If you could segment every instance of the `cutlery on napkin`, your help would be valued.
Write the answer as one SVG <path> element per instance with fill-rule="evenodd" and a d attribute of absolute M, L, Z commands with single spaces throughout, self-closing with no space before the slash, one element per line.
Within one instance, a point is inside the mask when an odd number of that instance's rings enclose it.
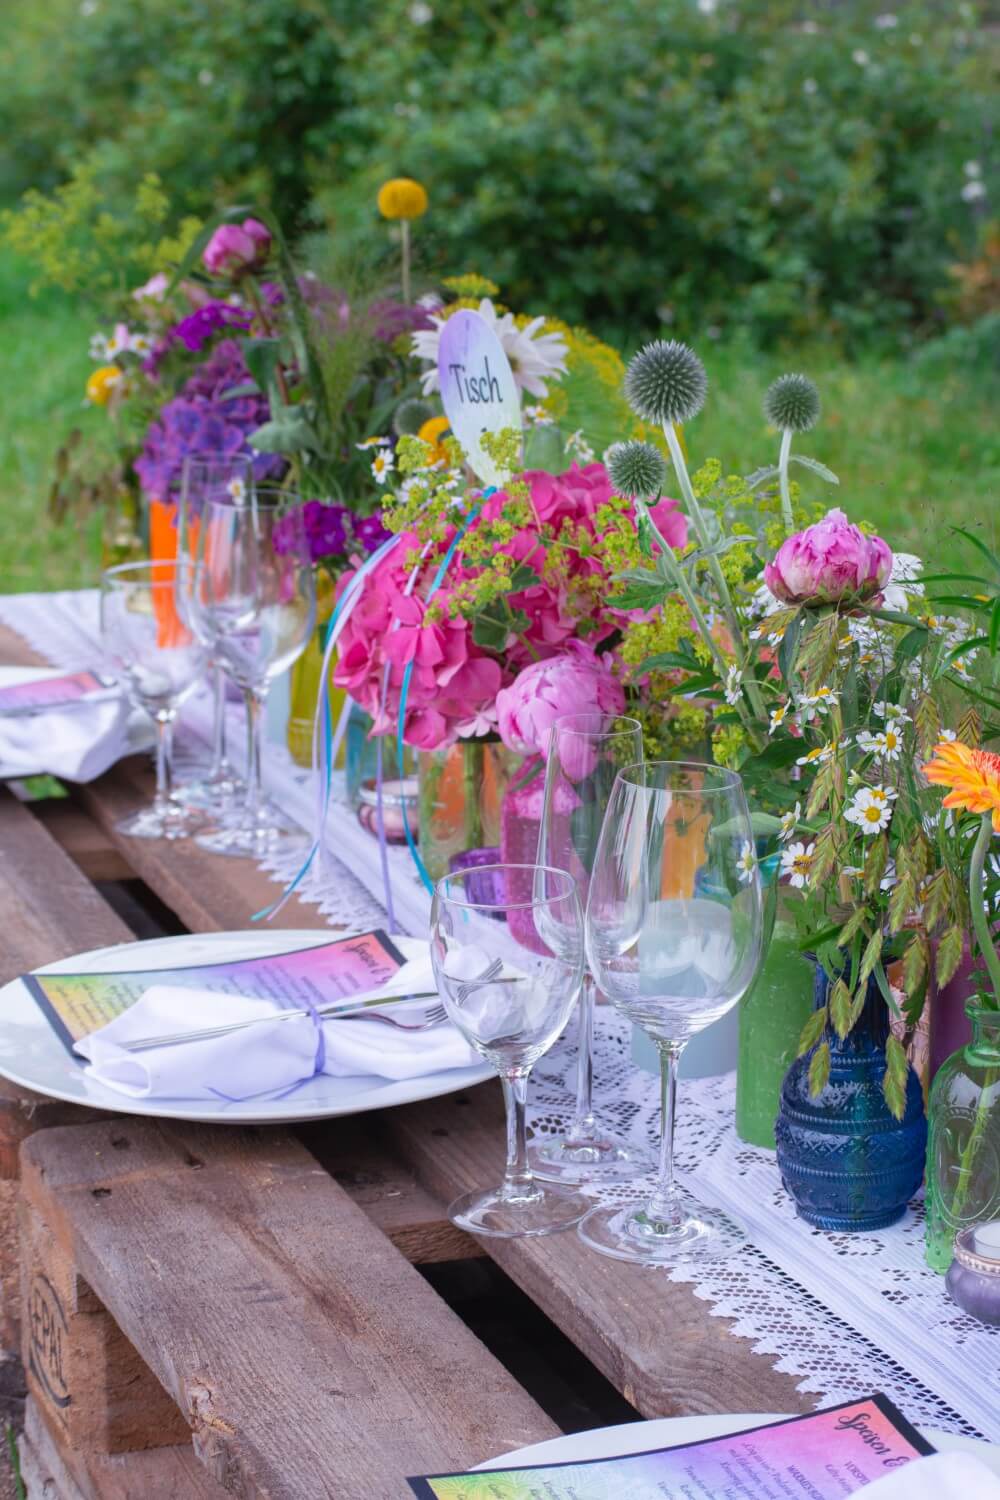
<path fill-rule="evenodd" d="M 77 1043 L 75 1050 L 89 1060 L 86 1077 L 133 1098 L 215 1099 L 238 1100 L 286 1091 L 317 1073 L 335 1076 L 375 1075 L 396 1081 L 474 1064 L 479 1058 L 450 1024 L 403 1032 L 338 1016 L 316 1022 L 308 1012 L 291 1018 L 271 1000 L 165 985 L 151 987 L 127 1011 Z M 427 954 L 404 965 L 377 994 L 398 1004 L 415 991 L 435 988 Z M 183 1042 L 134 1053 L 126 1044 L 144 1037 L 190 1032 L 192 1016 L 204 1015 L 207 1025 L 240 1023 L 237 1029 L 199 1041 Z M 357 997 L 344 996 L 343 1004 L 357 1003 Z"/>
<path fill-rule="evenodd" d="M 857 1500 L 910 1500 L 1000 1500 L 1000 1478 L 980 1459 L 973 1454 L 961 1451 L 939 1453 L 911 1461 L 856 1491 Z"/>

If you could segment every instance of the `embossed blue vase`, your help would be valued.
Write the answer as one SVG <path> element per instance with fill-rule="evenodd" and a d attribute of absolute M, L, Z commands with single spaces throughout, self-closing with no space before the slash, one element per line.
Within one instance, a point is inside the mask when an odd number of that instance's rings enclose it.
<path fill-rule="evenodd" d="M 868 1232 L 888 1226 L 901 1217 L 923 1178 L 927 1133 L 922 1087 L 913 1070 L 908 1075 L 904 1118 L 897 1121 L 888 1109 L 882 1091 L 889 1023 L 888 1010 L 875 980 L 871 977 L 863 1010 L 855 1027 L 843 1041 L 829 1026 L 825 1038 L 831 1049 L 830 1079 L 818 1097 L 810 1097 L 808 1074 L 812 1051 L 792 1063 L 783 1083 L 776 1127 L 777 1159 L 784 1186 L 794 1200 L 800 1216 L 819 1229 L 842 1232 Z M 816 1009 L 826 1002 L 829 980 L 817 963 L 815 987 Z"/>

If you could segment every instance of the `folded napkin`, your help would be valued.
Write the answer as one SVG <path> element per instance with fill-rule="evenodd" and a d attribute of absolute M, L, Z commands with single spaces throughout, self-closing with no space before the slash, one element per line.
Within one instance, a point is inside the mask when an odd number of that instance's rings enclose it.
<path fill-rule="evenodd" d="M 855 1492 L 859 1500 L 922 1500 L 1000 1500 L 1000 1477 L 986 1464 L 973 1454 L 961 1451 L 941 1453 L 911 1461 Z"/>
<path fill-rule="evenodd" d="M 141 723 L 136 723 L 127 700 L 121 694 L 25 715 L 0 715 L 0 777 L 11 778 L 47 773 L 66 781 L 82 783 L 94 780 L 118 760 L 149 742 L 148 728 L 143 734 Z"/>
<path fill-rule="evenodd" d="M 92 1080 L 133 1098 L 210 1099 L 237 1100 L 284 1093 L 319 1072 L 333 1077 L 367 1075 L 401 1080 L 472 1065 L 479 1058 L 448 1022 L 422 1031 L 402 1031 L 369 1019 L 329 1019 L 318 1023 L 308 1016 L 279 1021 L 280 1010 L 271 1000 L 165 985 L 150 987 L 130 1009 L 78 1043 L 75 1049 L 90 1060 L 86 1073 Z M 121 1043 L 133 1039 L 266 1016 L 275 1018 L 217 1038 L 134 1052 L 125 1051 Z M 391 1012 L 402 1021 L 417 1018 L 434 1000 L 414 1004 L 396 1003 Z M 386 997 L 434 985 L 418 984 L 411 976 L 408 987 L 400 988 L 399 975 L 385 990 Z M 416 962 L 399 970 L 412 975 L 418 970 Z"/>

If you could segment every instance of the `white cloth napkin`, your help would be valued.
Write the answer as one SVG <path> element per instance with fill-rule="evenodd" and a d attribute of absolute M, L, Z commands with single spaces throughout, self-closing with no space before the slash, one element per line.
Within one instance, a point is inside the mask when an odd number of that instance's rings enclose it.
<path fill-rule="evenodd" d="M 226 1036 L 136 1052 L 126 1052 L 121 1043 L 132 1039 L 281 1013 L 271 1000 L 165 985 L 152 987 L 126 1012 L 79 1042 L 76 1050 L 90 1060 L 86 1072 L 92 1080 L 133 1098 L 212 1099 L 241 1100 L 260 1095 L 282 1093 L 314 1075 L 318 1053 L 317 1027 L 310 1017 L 259 1023 Z M 329 1019 L 322 1023 L 325 1057 L 322 1072 L 333 1077 L 367 1075 L 401 1080 L 472 1065 L 478 1057 L 449 1022 L 421 1031 L 402 1031 L 369 1019 Z M 405 965 L 384 992 L 386 996 L 434 986 L 418 980 L 430 967 L 423 960 Z M 392 1014 L 401 1020 L 416 1019 L 435 1001 L 393 1005 Z"/>
<path fill-rule="evenodd" d="M 80 702 L 70 707 L 23 715 L 0 715 L 0 777 L 11 778 L 47 773 L 69 782 L 85 783 L 95 779 L 122 757 L 141 747 L 136 741 L 136 728 L 128 702 L 121 694 L 91 702 Z M 139 740 L 148 743 L 149 735 L 140 731 Z"/>
<path fill-rule="evenodd" d="M 1000 1479 L 981 1459 L 970 1453 L 955 1451 L 937 1454 L 909 1462 L 855 1492 L 858 1500 L 932 1500 L 1000 1500 Z"/>

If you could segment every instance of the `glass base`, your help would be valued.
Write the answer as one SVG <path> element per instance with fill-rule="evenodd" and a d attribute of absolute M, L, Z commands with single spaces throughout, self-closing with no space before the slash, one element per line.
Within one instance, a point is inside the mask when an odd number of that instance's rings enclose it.
<path fill-rule="evenodd" d="M 588 1184 L 598 1185 L 631 1180 L 648 1174 L 656 1170 L 656 1156 L 652 1151 L 597 1130 L 592 1137 L 573 1142 L 567 1137 L 546 1138 L 535 1142 L 529 1150 L 529 1163 L 535 1175 L 545 1181 L 584 1186 Z"/>
<path fill-rule="evenodd" d="M 225 815 L 246 796 L 245 782 L 228 765 L 224 765 L 217 774 L 209 774 L 184 782 L 175 788 L 174 794 L 177 800 L 187 805 L 206 808 L 217 815 Z"/>
<path fill-rule="evenodd" d="M 515 1238 L 544 1235 L 562 1231 L 577 1225 L 591 1207 L 590 1201 L 582 1195 L 569 1190 L 536 1182 L 530 1191 L 516 1198 L 503 1196 L 500 1188 L 485 1191 L 477 1190 L 457 1198 L 448 1209 L 449 1218 L 460 1228 L 479 1235 L 501 1238 Z"/>
<path fill-rule="evenodd" d="M 115 826 L 115 831 L 129 837 L 176 840 L 193 836 L 206 827 L 206 818 L 200 813 L 172 800 L 165 809 L 153 804 L 119 821 Z"/>
<path fill-rule="evenodd" d="M 685 1192 L 679 1195 L 680 1218 L 669 1224 L 650 1220 L 643 1205 L 600 1207 L 592 1210 L 578 1226 L 579 1237 L 589 1247 L 609 1257 L 638 1264 L 666 1268 L 698 1261 L 722 1260 L 748 1244 L 746 1232 L 722 1211 L 704 1206 Z"/>
<path fill-rule="evenodd" d="M 237 857 L 263 857 L 273 852 L 283 852 L 301 848 L 304 857 L 310 845 L 309 838 L 298 824 L 287 818 L 276 805 L 265 799 L 258 808 L 256 818 L 250 823 L 244 817 L 231 823 L 225 820 L 199 834 L 195 842 L 209 852 Z"/>

